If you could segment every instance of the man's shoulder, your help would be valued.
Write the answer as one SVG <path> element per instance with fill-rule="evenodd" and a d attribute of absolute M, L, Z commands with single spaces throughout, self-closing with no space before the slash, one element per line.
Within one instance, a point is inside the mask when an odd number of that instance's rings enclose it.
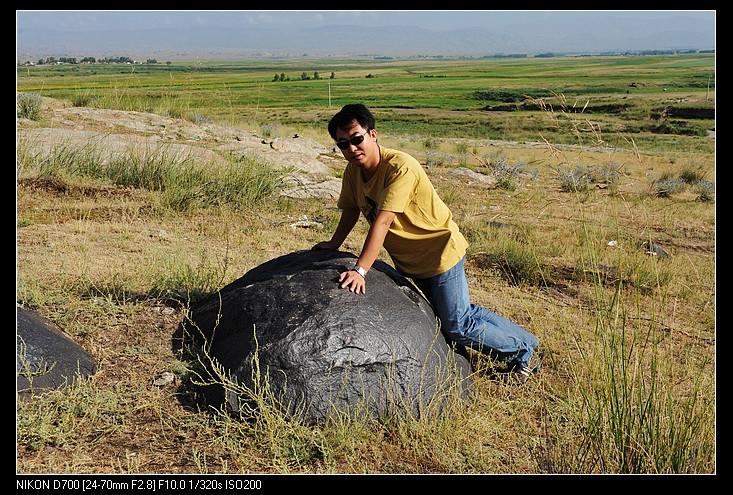
<path fill-rule="evenodd" d="M 404 151 L 380 146 L 381 159 L 393 165 L 400 166 L 406 165 L 407 166 L 419 166 L 419 163 L 415 157 Z"/>

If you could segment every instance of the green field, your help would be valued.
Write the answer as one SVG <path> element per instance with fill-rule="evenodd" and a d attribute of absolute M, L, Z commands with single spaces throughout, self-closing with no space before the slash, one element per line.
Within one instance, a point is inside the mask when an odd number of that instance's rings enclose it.
<path fill-rule="evenodd" d="M 274 60 L 265 62 L 144 64 L 140 65 L 71 65 L 18 67 L 17 89 L 71 101 L 78 105 L 168 113 L 185 117 L 202 116 L 234 125 L 276 123 L 325 132 L 325 124 L 335 108 L 358 100 L 373 108 L 383 134 L 523 141 L 537 141 L 539 132 L 550 142 L 570 144 L 617 144 L 620 135 L 633 140 L 639 148 L 651 150 L 712 152 L 712 143 L 703 137 L 715 126 L 714 84 L 715 55 L 711 54 L 566 58 L 413 60 Z M 595 122 L 592 128 L 584 122 L 588 120 Z"/>

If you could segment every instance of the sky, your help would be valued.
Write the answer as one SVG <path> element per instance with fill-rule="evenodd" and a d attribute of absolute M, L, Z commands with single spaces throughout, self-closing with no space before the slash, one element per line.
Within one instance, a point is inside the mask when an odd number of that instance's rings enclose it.
<path fill-rule="evenodd" d="M 369 11 L 359 10 L 333 10 L 313 11 L 309 10 L 263 11 L 238 10 L 234 11 L 123 11 L 16 10 L 16 29 L 41 28 L 74 31 L 101 30 L 130 27 L 136 29 L 144 28 L 229 27 L 319 27 L 329 25 L 346 25 L 373 26 L 404 25 L 443 30 L 481 26 L 489 28 L 494 25 L 542 20 L 549 22 L 567 21 L 573 17 L 593 13 L 599 16 L 631 16 L 641 19 L 668 17 L 677 12 L 707 20 L 715 21 L 715 10 L 685 11 L 660 10 L 656 11 L 578 11 L 574 10 L 552 11 L 431 10 L 420 11 L 406 10 Z"/>

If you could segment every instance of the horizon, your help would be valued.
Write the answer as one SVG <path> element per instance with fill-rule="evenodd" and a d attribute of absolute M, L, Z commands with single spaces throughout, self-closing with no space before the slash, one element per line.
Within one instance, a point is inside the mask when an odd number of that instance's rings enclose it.
<path fill-rule="evenodd" d="M 715 11 L 421 11 L 73 11 L 38 11 L 16 10 L 16 57 L 55 56 L 77 57 L 110 55 L 147 56 L 213 57 L 230 56 L 246 57 L 261 53 L 265 56 L 358 56 L 362 55 L 379 56 L 476 56 L 507 53 L 533 54 L 550 52 L 565 53 L 640 52 L 654 50 L 710 50 L 715 48 Z"/>

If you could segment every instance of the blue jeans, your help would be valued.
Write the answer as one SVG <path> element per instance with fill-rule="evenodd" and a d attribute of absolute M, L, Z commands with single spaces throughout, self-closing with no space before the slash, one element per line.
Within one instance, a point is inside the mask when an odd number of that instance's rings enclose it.
<path fill-rule="evenodd" d="M 527 366 L 535 348 L 539 343 L 537 338 L 518 325 L 480 306 L 470 303 L 468 288 L 464 267 L 465 258 L 446 272 L 430 278 L 412 279 L 433 306 L 436 315 L 440 318 L 442 331 L 447 338 L 454 342 L 490 355 L 512 367 L 519 366 Z"/>

